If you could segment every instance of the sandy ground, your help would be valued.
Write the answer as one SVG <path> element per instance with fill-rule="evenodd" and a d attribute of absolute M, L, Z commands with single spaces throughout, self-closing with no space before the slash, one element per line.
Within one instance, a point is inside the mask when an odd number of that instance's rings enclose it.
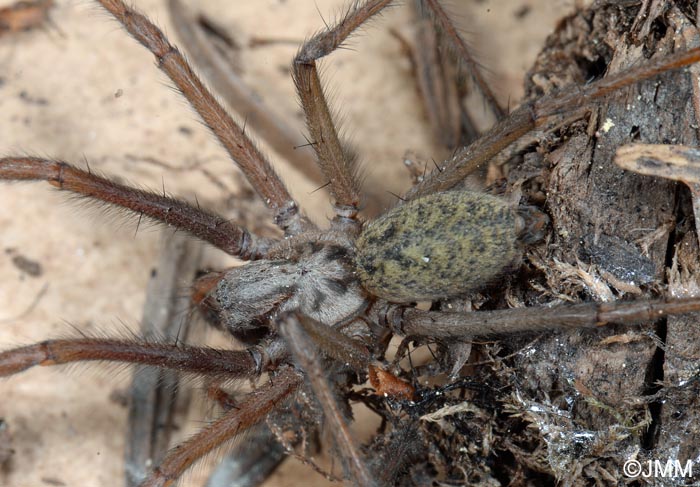
<path fill-rule="evenodd" d="M 55 27 L 0 38 L 0 154 L 25 153 L 59 158 L 81 164 L 87 159 L 92 168 L 155 189 L 164 184 L 169 192 L 213 206 L 226 195 L 197 170 L 173 171 L 143 161 L 150 157 L 180 168 L 202 163 L 229 188 L 238 181 L 225 154 L 153 65 L 152 58 L 91 2 L 58 0 L 51 16 Z M 134 236 L 134 224 L 77 205 L 45 184 L 1 184 L 0 190 L 0 347 L 6 348 L 73 333 L 72 327 L 95 334 L 138 326 L 149 272 L 157 258 L 158 231 L 145 229 Z M 0 382 L 0 415 L 9 425 L 15 454 L 0 474 L 0 487 L 55 485 L 112 487 L 123 485 L 123 456 L 126 409 L 113 396 L 127 386 L 129 373 L 81 365 L 69 368 L 37 368 Z M 401 57 L 399 43 L 387 33 L 390 27 L 404 27 L 408 21 L 405 8 L 392 9 L 353 43 L 354 51 L 342 51 L 325 62 L 326 72 L 349 130 L 368 168 L 366 177 L 382 179 L 387 190 L 399 193 L 410 183 L 400 160 L 407 148 L 427 156 L 436 153 L 405 58 Z M 245 78 L 283 118 L 300 128 L 300 113 L 287 67 L 296 49 L 288 44 L 251 49 L 246 45 L 251 36 L 302 39 L 323 25 L 319 11 L 328 19 L 345 1 L 283 0 L 242 1 L 206 0 L 198 3 L 240 41 Z M 454 2 L 453 9 L 480 53 L 481 62 L 489 67 L 501 100 L 516 100 L 520 94 L 520 78 L 558 17 L 573 7 L 572 2 L 484 0 L 476 2 Z M 323 223 L 329 213 L 326 196 L 272 153 L 272 158 L 295 195 L 315 221 Z M 164 0 L 137 0 L 136 4 L 171 33 Z M 290 463 L 272 478 L 269 485 L 298 485 L 300 475 L 318 476 Z M 41 264 L 41 272 L 36 277 L 17 266 L 18 255 Z M 196 411 L 183 429 L 193 431 L 203 416 Z M 186 485 L 202 485 L 202 469 L 186 481 Z M 211 264 L 221 261 L 221 255 L 212 250 L 206 257 Z"/>

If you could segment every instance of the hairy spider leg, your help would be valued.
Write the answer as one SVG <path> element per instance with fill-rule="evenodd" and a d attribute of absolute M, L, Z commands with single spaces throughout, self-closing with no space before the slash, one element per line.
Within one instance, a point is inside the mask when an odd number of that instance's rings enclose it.
<path fill-rule="evenodd" d="M 207 74 L 207 79 L 228 105 L 247 121 L 246 125 L 250 127 L 292 166 L 320 186 L 325 184 L 312 150 L 299 150 L 300 133 L 285 123 L 242 79 L 238 72 L 207 37 L 201 23 L 201 19 L 187 8 L 181 0 L 169 0 L 168 4 L 171 21 L 177 34 L 194 64 Z"/>
<path fill-rule="evenodd" d="M 265 416 L 293 393 L 302 384 L 302 376 L 291 367 L 284 367 L 279 369 L 275 375 L 271 377 L 269 382 L 248 394 L 237 407 L 226 412 L 219 418 L 202 429 L 196 434 L 183 443 L 170 450 L 160 465 L 156 467 L 149 477 L 141 483 L 140 487 L 167 487 L 173 484 L 196 461 L 262 420 Z"/>
<path fill-rule="evenodd" d="M 686 50 L 664 58 L 653 60 L 640 66 L 631 68 L 615 75 L 604 78 L 585 87 L 566 90 L 560 93 L 546 96 L 538 100 L 524 104 L 494 126 L 476 141 L 456 153 L 453 157 L 426 176 L 424 180 L 411 188 L 404 196 L 405 201 L 425 195 L 451 189 L 468 175 L 486 164 L 499 153 L 525 135 L 548 124 L 565 113 L 570 122 L 573 113 L 578 118 L 582 118 L 590 105 L 603 100 L 605 96 L 623 88 L 666 72 L 693 64 L 700 61 L 700 47 Z"/>
<path fill-rule="evenodd" d="M 443 33 L 450 48 L 454 50 L 458 56 L 459 60 L 466 66 L 467 71 L 474 81 L 487 104 L 498 120 L 504 118 L 506 114 L 498 102 L 495 96 L 481 72 L 480 66 L 471 53 L 467 44 L 442 6 L 437 0 L 416 0 L 416 3 L 421 10 L 427 12 L 440 32 Z"/>
<path fill-rule="evenodd" d="M 389 327 L 401 336 L 420 336 L 464 338 L 515 333 L 562 329 L 595 328 L 611 323 L 628 324 L 657 320 L 669 315 L 676 315 L 700 311 L 700 296 L 694 298 L 601 303 L 593 302 L 554 307 L 536 307 L 489 311 L 470 312 L 444 312 L 426 311 L 390 304 L 384 312 L 384 320 Z"/>
<path fill-rule="evenodd" d="M 346 478 L 351 479 L 355 485 L 370 487 L 375 486 L 374 476 L 370 472 L 364 457 L 358 448 L 349 427 L 348 421 L 343 414 L 333 391 L 326 376 L 318 351 L 318 347 L 304 329 L 302 322 L 307 320 L 302 316 L 291 315 L 282 318 L 278 324 L 279 330 L 286 341 L 296 362 L 304 372 L 306 379 L 320 404 L 324 414 L 324 420 L 335 441 L 343 466 Z"/>
<path fill-rule="evenodd" d="M 208 242 L 225 252 L 245 260 L 253 260 L 263 258 L 275 241 L 270 239 L 258 236 L 222 217 L 192 206 L 182 201 L 151 192 L 122 185 L 89 172 L 78 169 L 64 162 L 28 157 L 8 157 L 0 159 L 0 179 L 15 180 L 45 180 L 58 189 L 71 191 L 88 198 L 129 209 L 137 214 L 151 218 L 183 230 L 200 239 Z"/>
<path fill-rule="evenodd" d="M 393 3 L 391 0 L 370 0 L 354 6 L 333 26 L 329 26 L 305 42 L 293 61 L 293 75 L 298 94 L 306 116 L 306 121 L 311 143 L 315 150 L 321 171 L 329 182 L 331 194 L 335 200 L 334 207 L 338 219 L 355 220 L 361 200 L 355 175 L 354 158 L 347 153 L 340 141 L 323 89 L 316 64 L 319 59 L 328 55 L 340 47 L 355 30 Z M 446 33 L 447 41 L 458 54 L 461 60 L 467 67 L 480 90 L 499 119 L 503 112 L 479 71 L 465 43 L 441 6 L 435 1 L 421 2 L 421 6 L 429 11 L 436 25 Z"/>
<path fill-rule="evenodd" d="M 316 61 L 334 51 L 361 25 L 392 2 L 389 0 L 369 0 L 347 12 L 337 24 L 318 33 L 303 44 L 293 62 L 293 76 L 297 91 L 305 114 L 310 141 L 316 153 L 319 166 L 324 176 L 329 182 L 329 189 L 334 200 L 334 209 L 337 215 L 336 220 L 343 219 L 354 221 L 358 213 L 361 200 L 355 173 L 354 160 L 342 146 L 319 77 Z"/>
<path fill-rule="evenodd" d="M 142 15 L 119 0 L 99 0 L 100 4 L 114 16 L 133 37 L 153 53 L 157 60 L 158 66 L 173 82 L 204 121 L 241 169 L 248 180 L 269 208 L 274 211 L 276 224 L 291 234 L 298 233 L 313 225 L 300 214 L 298 206 L 268 161 L 241 128 L 226 111 L 195 74 L 180 52 L 167 39 L 160 29 Z"/>
<path fill-rule="evenodd" d="M 182 344 L 171 344 L 152 342 L 137 342 L 126 340 L 104 338 L 77 338 L 75 339 L 55 339 L 0 352 L 0 377 L 16 374 L 35 366 L 51 366 L 86 361 L 120 362 L 153 366 L 208 376 L 230 378 L 248 378 L 255 377 L 269 365 L 268 355 L 257 347 L 239 351 L 190 346 Z"/>

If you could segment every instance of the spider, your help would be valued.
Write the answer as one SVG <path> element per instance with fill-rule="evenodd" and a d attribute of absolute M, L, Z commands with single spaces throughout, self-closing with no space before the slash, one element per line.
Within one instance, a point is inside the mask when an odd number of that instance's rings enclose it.
<path fill-rule="evenodd" d="M 335 272 L 333 267 L 327 263 L 334 261 L 342 261 L 342 267 L 351 266 L 343 261 L 346 257 L 347 249 L 343 250 L 343 247 L 348 245 L 346 242 L 347 238 L 346 234 L 353 235 L 353 233 L 359 233 L 358 225 L 353 222 L 354 213 L 356 209 L 352 207 L 355 203 L 353 193 L 348 191 L 349 186 L 344 187 L 335 188 L 336 194 L 336 201 L 342 201 L 345 197 L 345 205 L 341 205 L 338 209 L 338 218 L 336 222 L 339 228 L 343 229 L 339 236 L 337 235 L 330 237 L 319 237 L 312 232 L 313 238 L 307 239 L 309 241 L 305 243 L 305 237 L 298 237 L 298 240 L 303 244 L 299 246 L 291 245 L 287 247 L 282 246 L 275 250 L 276 255 L 286 256 L 293 255 L 295 260 L 304 259 L 311 259 L 307 262 L 315 264 L 308 270 L 312 274 L 325 267 L 316 265 L 312 259 L 319 259 L 329 272 Z M 274 320 L 270 322 L 265 315 L 269 314 L 270 308 L 254 310 L 254 314 L 251 316 L 252 320 L 245 319 L 236 321 L 236 325 L 227 325 L 233 328 L 234 332 L 246 331 L 239 328 L 239 324 L 246 327 L 253 321 L 261 322 L 266 327 L 274 327 L 279 325 L 282 330 L 282 335 L 286 337 L 289 341 L 289 345 L 293 348 L 301 349 L 305 346 L 304 337 L 294 335 L 294 333 L 299 331 L 299 327 L 309 333 L 318 335 L 324 333 L 316 328 L 313 322 L 306 321 L 304 317 L 295 315 L 280 317 L 279 321 Z M 275 396 L 275 403 L 282 402 L 282 398 L 291 393 L 291 389 L 301 387 L 301 377 L 299 373 L 284 365 L 277 369 L 273 369 L 273 378 L 270 386 L 262 385 L 255 396 L 250 396 L 247 403 L 243 403 L 235 413 L 230 411 L 226 414 L 226 417 L 234 417 L 237 413 L 239 416 L 245 413 L 239 411 L 246 411 L 249 406 L 254 403 L 255 398 L 267 393 L 270 397 Z M 312 299 L 306 314 L 310 314 L 318 320 L 334 322 L 341 321 L 349 321 L 357 314 L 363 313 L 368 304 L 358 297 L 364 297 L 365 293 L 354 280 L 350 280 L 344 283 L 346 287 L 349 287 L 351 296 L 354 296 L 354 300 L 346 299 L 346 304 L 350 304 L 350 311 L 346 311 L 344 308 L 339 311 L 340 314 L 331 315 L 315 314 L 314 308 L 316 308 L 314 301 L 318 288 L 310 287 L 309 293 L 304 296 Z M 436 333 L 426 331 L 425 327 L 421 327 L 419 318 L 426 315 L 422 315 L 418 312 L 413 312 L 409 309 L 406 310 L 401 308 L 392 307 L 387 311 L 383 310 L 380 312 L 387 316 L 393 326 L 414 325 L 413 333 L 425 333 L 429 335 Z M 358 460 L 352 463 L 346 469 L 355 476 L 356 481 L 363 484 L 368 483 L 373 480 L 369 476 L 368 466 L 361 459 L 361 455 L 352 445 L 352 440 L 348 440 L 344 447 L 346 449 L 344 458 L 351 458 L 355 457 Z M 278 221 L 282 227 L 287 227 L 290 233 L 296 233 L 295 228 L 301 228 L 308 224 L 301 218 L 288 210 L 292 207 L 279 204 L 277 209 L 286 211 L 277 212 Z M 344 346 L 334 350 L 332 346 L 326 349 L 330 354 L 336 358 L 341 357 L 343 353 L 357 353 L 361 358 L 359 362 L 366 365 L 369 360 L 368 352 L 360 350 L 354 350 L 358 345 L 348 342 Z M 258 349 L 252 349 L 251 354 L 254 359 L 254 363 L 250 363 L 250 356 L 243 359 L 249 361 L 243 375 L 254 374 L 253 368 L 261 367 L 258 362 L 264 361 L 265 355 Z M 179 475 L 179 470 L 177 468 L 171 471 L 162 470 L 155 474 L 151 479 L 155 485 L 159 485 L 157 482 L 168 483 L 171 476 Z M 323 393 L 323 387 L 324 379 L 322 375 L 318 376 L 318 368 L 312 363 L 302 366 L 311 377 L 315 375 L 319 382 L 315 383 L 315 387 L 321 387 L 320 393 Z M 23 355 L 19 348 L 15 350 L 6 352 L 3 356 L 6 360 L 6 364 L 12 372 L 19 371 L 9 364 L 15 358 Z M 258 252 L 266 252 L 265 245 L 272 245 L 265 240 L 261 240 L 260 250 L 256 250 L 255 246 L 245 247 L 247 237 L 242 239 L 243 247 L 243 254 L 249 252 L 253 253 Z M 374 288 L 377 296 L 382 296 L 382 292 L 373 277 L 369 275 L 369 277 L 364 277 L 363 285 L 367 288 Z M 264 353 L 270 354 L 275 351 L 282 353 L 281 360 L 283 364 L 289 363 L 289 359 L 285 352 L 281 352 L 279 347 L 283 347 L 278 340 L 271 339 L 271 343 L 275 343 L 277 348 L 274 347 Z M 212 234 L 201 233 L 194 232 L 198 237 L 205 237 L 210 240 L 215 239 L 219 245 L 224 245 L 219 236 Z M 230 294 L 221 292 L 218 296 L 212 299 L 218 300 L 217 307 L 226 308 L 227 304 L 224 298 Z M 342 415 L 333 415 L 330 410 L 326 410 L 326 415 L 332 420 L 341 421 L 338 428 L 343 431 L 342 424 Z M 276 197 L 279 203 L 284 203 L 279 198 L 281 193 L 278 187 L 275 191 L 267 193 L 268 198 L 274 201 Z M 226 366 L 237 363 L 236 361 L 241 359 L 246 356 L 232 352 L 228 355 L 232 359 L 230 364 L 223 364 Z M 384 294 L 383 296 L 393 301 L 406 301 L 406 297 L 393 294 Z M 345 274 L 338 276 L 331 276 L 331 280 L 337 282 L 333 285 L 338 288 L 343 279 L 349 279 Z M 327 398 L 321 401 L 324 408 L 332 408 L 335 401 L 331 398 Z M 280 301 L 280 292 L 277 290 L 270 294 L 270 300 Z M 23 162 L 31 167 L 41 163 L 36 160 L 25 159 Z M 291 272 L 299 272 L 303 275 L 306 269 L 299 270 L 297 267 L 291 267 Z M 440 320 L 440 316 L 449 319 L 448 315 L 429 315 L 434 319 Z M 166 459 L 166 465 L 173 465 L 177 466 L 177 461 L 173 462 L 172 458 L 178 458 L 170 456 L 170 464 Z M 274 267 L 267 266 L 262 268 L 265 272 L 273 272 Z M 518 317 L 523 317 L 527 314 L 521 313 L 514 313 L 509 316 Z M 442 172 L 438 172 L 432 180 L 435 181 L 440 179 Z M 423 298 L 432 296 L 418 293 L 415 298 Z M 345 294 L 349 291 L 341 289 L 336 289 L 336 293 Z M 303 304 L 295 304 L 290 310 L 301 307 L 303 310 L 304 306 Z M 362 335 L 368 333 L 360 329 L 353 332 Z M 217 280 L 219 289 L 224 289 L 218 284 L 229 281 L 225 280 Z M 230 227 L 231 233 L 227 233 L 227 237 L 232 234 L 236 231 L 234 227 Z M 466 336 L 472 336 L 474 332 L 470 331 L 463 334 Z M 430 196 L 425 196 L 425 200 L 429 202 L 433 202 L 438 200 L 429 200 Z M 319 242 L 327 242 L 330 238 L 331 244 L 323 244 L 319 246 Z M 379 325 L 381 320 L 377 320 L 372 323 L 374 325 Z M 8 158 L 3 161 L 12 163 L 13 160 Z M 368 250 L 369 255 L 375 253 L 375 250 Z M 326 292 L 330 293 L 333 289 L 322 289 Z M 232 283 L 227 283 L 228 287 L 235 287 Z M 339 340 L 346 340 L 340 336 L 335 336 Z M 256 268 L 252 267 L 247 270 L 252 271 Z M 343 443 L 338 448 L 343 450 Z M 411 316 L 418 317 L 412 321 Z M 225 224 L 215 225 L 218 228 Z M 277 267 L 284 266 L 284 264 L 278 264 Z M 315 141 L 316 146 L 322 145 Z M 405 323 L 400 323 L 403 317 Z M 252 289 L 248 288 L 243 291 L 249 291 Z M 168 203 L 170 207 L 175 203 Z M 373 244 L 366 244 L 369 248 Z M 298 295 L 292 299 L 299 299 Z M 212 427 L 209 427 L 208 431 L 212 431 Z M 449 174 L 449 169 L 444 172 Z M 111 5 L 119 5 L 116 2 Z M 18 159 L 14 159 L 14 165 Z M 368 235 L 367 231 L 363 235 Z M 367 274 L 372 274 L 369 270 Z M 237 314 L 239 310 L 232 314 Z M 323 341 L 318 336 L 318 340 Z M 341 268 L 340 273 L 344 272 Z M 251 368 L 252 364 L 256 367 Z M 590 307 L 587 311 L 590 313 Z M 512 320 L 507 323 L 513 323 Z M 303 230 L 300 234 L 304 234 Z M 542 313 L 541 309 L 538 313 Z M 368 316 L 372 316 L 371 312 Z M 592 317 L 588 313 L 587 316 Z M 349 358 L 348 361 L 353 362 Z M 401 288 L 402 291 L 406 289 Z"/>

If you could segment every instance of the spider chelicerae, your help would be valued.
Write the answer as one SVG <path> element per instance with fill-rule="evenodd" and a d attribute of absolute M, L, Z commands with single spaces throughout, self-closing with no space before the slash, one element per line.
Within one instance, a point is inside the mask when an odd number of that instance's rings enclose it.
<path fill-rule="evenodd" d="M 364 472 L 362 471 L 366 468 L 362 466 L 362 462 L 358 462 L 354 467 L 348 467 L 350 472 L 354 475 L 356 479 L 360 479 L 360 482 L 363 483 L 361 479 L 363 478 L 363 475 L 369 475 L 369 472 Z M 324 248 L 310 246 L 310 249 L 313 253 L 313 255 L 322 255 L 326 250 L 322 249 Z M 15 356 L 15 357 L 19 355 L 17 352 L 9 352 L 3 357 L 10 357 Z M 356 307 L 355 308 L 352 312 L 351 314 L 354 313 L 360 309 L 361 309 L 361 305 L 356 305 L 358 306 L 352 305 Z M 304 326 L 306 326 L 307 327 L 307 333 L 312 328 L 308 328 L 309 327 L 313 325 L 308 324 Z M 273 194 L 267 195 L 270 196 L 277 196 L 280 194 L 276 192 Z M 473 330 L 472 332 L 466 333 L 465 336 L 469 336 L 473 335 Z M 368 361 L 364 359 L 360 361 L 366 364 L 367 362 Z M 346 316 L 340 316 L 339 321 L 343 321 L 340 318 L 346 318 Z M 327 401 L 322 404 L 326 405 L 331 404 Z M 293 323 L 294 319 L 295 318 L 289 318 Z M 342 353 L 337 351 L 335 351 L 337 352 L 332 352 L 338 354 Z M 356 452 L 353 454 L 361 455 L 360 453 Z M 345 222 L 351 227 L 353 226 L 349 223 Z M 310 293 L 313 294 L 313 290 L 311 290 Z M 319 145 L 317 141 L 315 145 Z M 311 240 L 317 240 L 317 238 L 315 238 Z M 307 371 L 313 373 L 313 370 L 309 371 Z M 300 379 L 293 379 L 297 381 Z M 344 214 L 347 216 L 349 213 Z M 297 251 L 292 251 L 292 253 L 296 252 Z M 423 296 L 416 296 L 419 297 L 425 297 Z M 304 253 L 304 250 L 300 251 Z M 293 327 L 295 326 L 293 325 L 289 325 Z M 345 458 L 347 458 L 347 455 L 345 455 Z M 303 318 L 301 321 L 304 322 Z M 292 378 L 291 374 L 289 377 Z M 367 281 L 364 283 L 367 284 Z M 514 316 L 518 316 L 516 315 L 511 315 Z M 360 292 L 361 295 L 361 291 L 357 291 Z M 278 378 L 280 377 L 282 376 L 278 376 Z M 351 345 L 347 345 L 350 346 L 351 348 Z M 350 213 L 352 213 L 351 210 Z M 282 252 L 282 250 L 279 251 Z M 11 354 L 14 353 L 14 355 Z M 336 358 L 338 358 L 337 355 Z M 203 235 L 198 235 L 201 236 Z M 268 270 L 270 269 L 265 269 Z"/>

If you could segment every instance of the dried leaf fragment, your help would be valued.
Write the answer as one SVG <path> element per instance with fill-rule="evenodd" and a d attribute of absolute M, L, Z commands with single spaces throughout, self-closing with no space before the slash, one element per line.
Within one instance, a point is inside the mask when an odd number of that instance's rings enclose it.
<path fill-rule="evenodd" d="M 18 32 L 30 30 L 41 26 L 49 20 L 49 11 L 53 4 L 53 0 L 34 0 L 32 1 L 19 1 L 7 7 L 0 8 L 0 36 L 6 33 Z"/>

